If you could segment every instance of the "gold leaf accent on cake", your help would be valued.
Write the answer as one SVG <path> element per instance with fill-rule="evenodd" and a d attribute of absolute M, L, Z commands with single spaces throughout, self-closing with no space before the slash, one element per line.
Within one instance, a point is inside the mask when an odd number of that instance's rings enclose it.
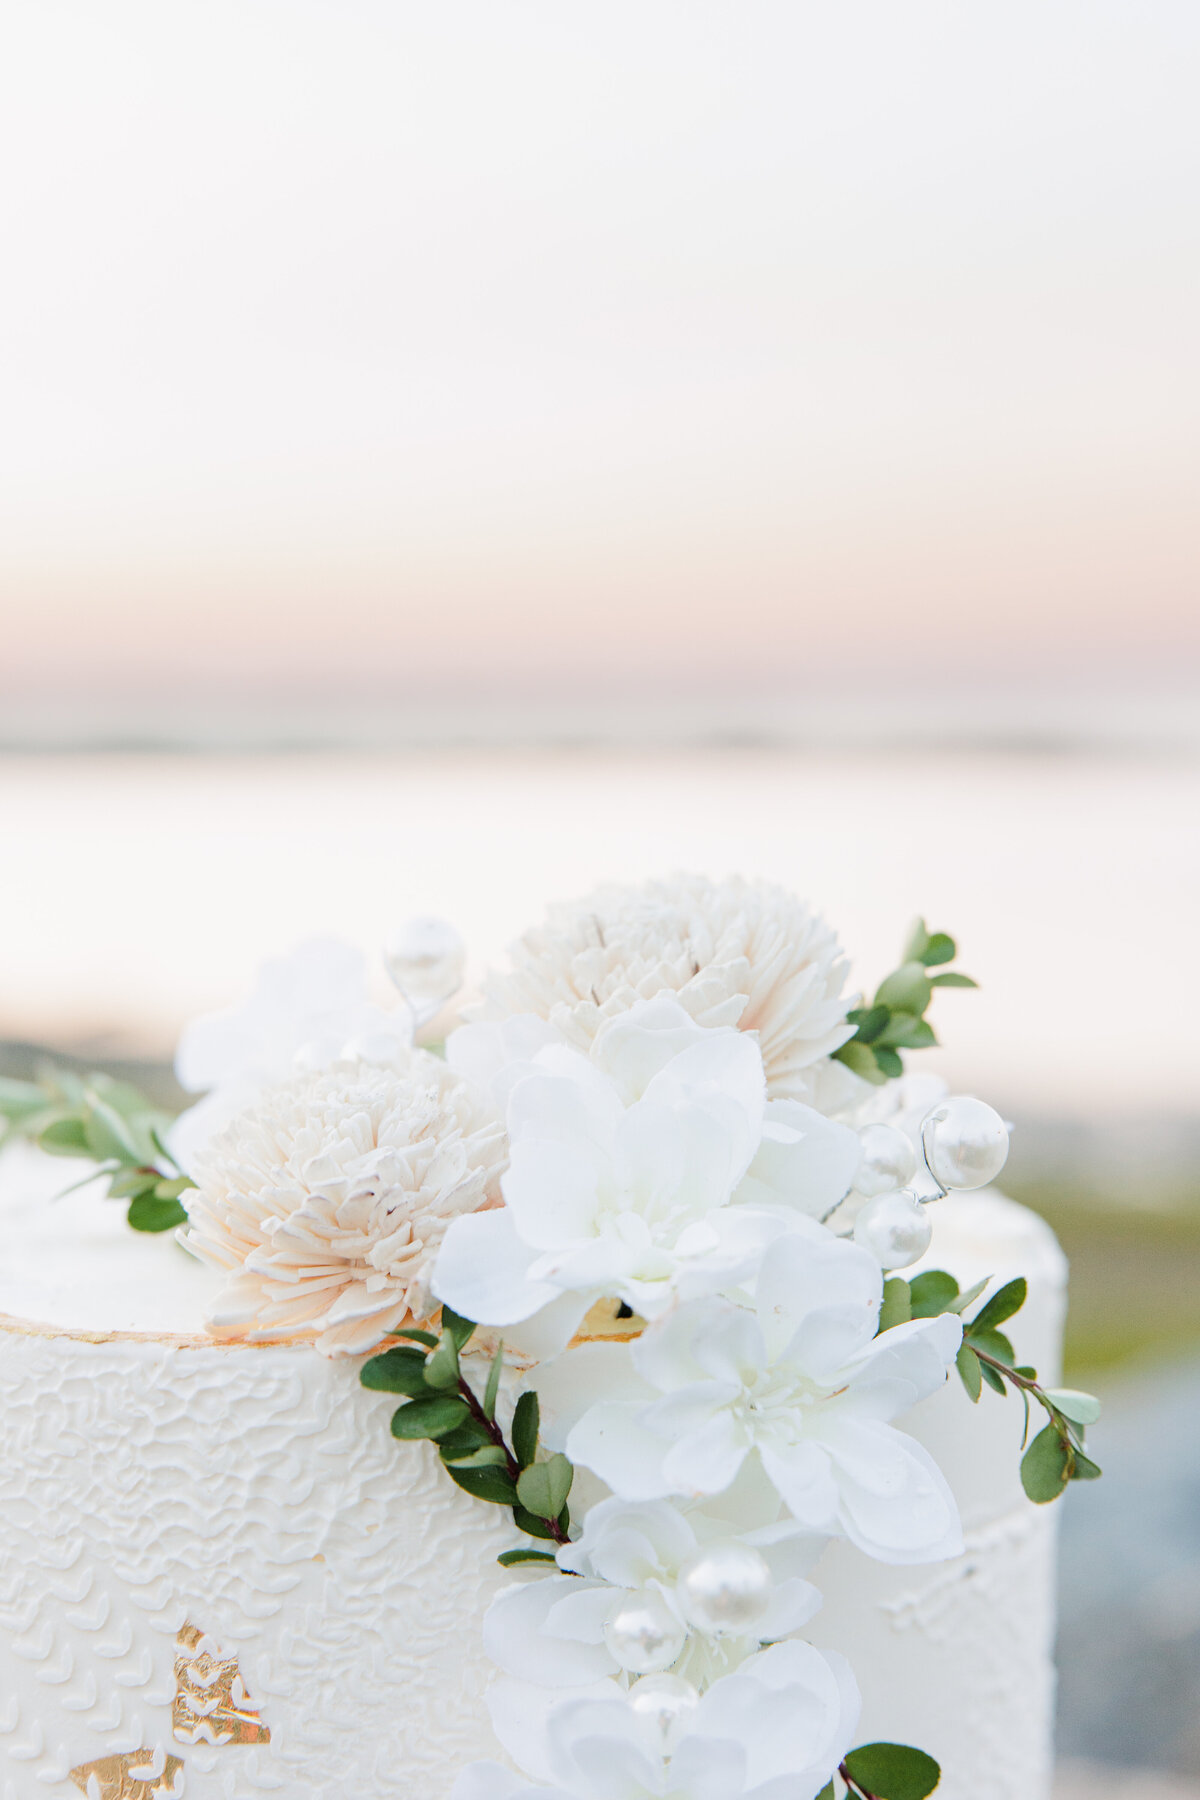
<path fill-rule="evenodd" d="M 238 1657 L 223 1657 L 219 1644 L 188 1622 L 178 1632 L 177 1643 L 180 1652 L 175 1661 L 176 1691 L 173 1704 L 173 1735 L 177 1741 L 186 1743 L 235 1744 L 269 1743 L 271 1734 L 247 1695 L 240 1672 Z"/>
<path fill-rule="evenodd" d="M 71 1779 L 89 1800 L 166 1800 L 183 1793 L 182 1782 L 176 1782 L 184 1767 L 180 1758 L 167 1754 L 161 1747 L 105 1756 L 74 1768 L 70 1771 Z"/>

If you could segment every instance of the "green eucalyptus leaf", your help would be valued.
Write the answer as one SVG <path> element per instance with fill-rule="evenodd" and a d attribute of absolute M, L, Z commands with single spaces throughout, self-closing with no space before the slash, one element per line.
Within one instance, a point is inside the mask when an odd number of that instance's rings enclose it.
<path fill-rule="evenodd" d="M 926 967 L 933 967 L 953 961 L 957 953 L 957 947 L 954 939 L 945 932 L 937 932 L 930 936 L 916 958 Z"/>
<path fill-rule="evenodd" d="M 1065 1487 L 1069 1478 L 1071 1452 L 1053 1425 L 1048 1425 L 1033 1438 L 1022 1459 L 1020 1469 L 1022 1484 L 1028 1498 L 1038 1504 L 1045 1504 L 1057 1499 Z"/>
<path fill-rule="evenodd" d="M 944 1310 L 960 1315 L 982 1294 L 989 1284 L 991 1277 L 984 1277 L 955 1298 Z"/>
<path fill-rule="evenodd" d="M 1004 1285 L 987 1302 L 971 1322 L 969 1327 L 972 1332 L 982 1329 L 995 1328 L 1017 1313 L 1025 1303 L 1027 1296 L 1027 1281 L 1019 1277 Z"/>
<path fill-rule="evenodd" d="M 855 1782 L 878 1800 L 925 1800 L 939 1785 L 941 1771 L 937 1762 L 925 1753 L 911 1746 L 880 1742 L 854 1749 L 845 1757 L 845 1767 Z"/>
<path fill-rule="evenodd" d="M 516 1498 L 516 1487 L 507 1470 L 497 1467 L 466 1467 L 456 1464 L 447 1464 L 447 1471 L 459 1487 L 477 1499 L 503 1506 L 512 1506 Z"/>
<path fill-rule="evenodd" d="M 528 1511 L 518 1503 L 513 1506 L 514 1522 L 520 1530 L 533 1537 L 544 1539 L 552 1539 L 554 1535 L 551 1522 Z"/>
<path fill-rule="evenodd" d="M 443 1305 L 441 1313 L 442 1333 L 449 1333 L 457 1349 L 461 1351 L 476 1329 L 475 1322 L 466 1319 L 454 1312 L 447 1306 Z"/>
<path fill-rule="evenodd" d="M 816 1800 L 835 1800 L 835 1793 L 834 1784 L 832 1778 L 816 1797 Z"/>
<path fill-rule="evenodd" d="M 159 1193 L 160 1181 L 156 1174 L 139 1168 L 120 1168 L 111 1176 L 108 1191 L 109 1198 L 129 1199 L 142 1194 L 153 1194 L 160 1198 L 178 1197 Z"/>
<path fill-rule="evenodd" d="M 155 1197 L 159 1199 L 178 1199 L 185 1193 L 193 1189 L 195 1184 L 187 1176 L 177 1178 L 165 1178 L 157 1181 L 154 1187 Z"/>
<path fill-rule="evenodd" d="M 1079 1450 L 1074 1451 L 1070 1476 L 1070 1480 L 1089 1480 L 1101 1478 L 1102 1473 L 1101 1468 Z"/>
<path fill-rule="evenodd" d="M 556 1519 L 567 1501 L 573 1481 L 573 1467 L 565 1455 L 557 1452 L 544 1462 L 534 1463 L 524 1468 L 517 1482 L 517 1496 L 522 1506 L 529 1512 L 546 1519 Z"/>
<path fill-rule="evenodd" d="M 1086 1427 L 1096 1422 L 1101 1414 L 1101 1403 L 1095 1396 L 1081 1391 L 1061 1388 L 1045 1390 L 1045 1396 L 1057 1410 L 1074 1423 Z"/>
<path fill-rule="evenodd" d="M 915 960 L 907 962 L 883 980 L 874 997 L 873 1006 L 885 1005 L 891 1010 L 921 1016 L 928 1006 L 931 996 L 929 979 L 921 963 Z"/>
<path fill-rule="evenodd" d="M 924 919 L 918 918 L 910 929 L 910 935 L 903 953 L 903 959 L 905 963 L 921 961 L 930 938 Z"/>
<path fill-rule="evenodd" d="M 964 1343 L 959 1348 L 956 1358 L 956 1365 L 964 1387 L 972 1402 L 978 1402 L 982 1389 L 982 1366 L 968 1344 Z"/>
<path fill-rule="evenodd" d="M 966 1340 L 972 1346 L 1011 1366 L 1015 1364 L 1015 1356 L 1011 1342 L 1004 1333 L 991 1329 L 977 1330 L 973 1324 L 965 1334 Z"/>
<path fill-rule="evenodd" d="M 553 1553 L 535 1550 L 531 1548 L 524 1547 L 501 1553 L 496 1559 L 499 1564 L 506 1567 L 527 1563 L 538 1563 L 556 1565 L 557 1558 Z"/>
<path fill-rule="evenodd" d="M 131 1200 L 127 1214 L 127 1222 L 132 1229 L 148 1233 L 157 1233 L 173 1229 L 188 1222 L 188 1214 L 177 1199 L 157 1199 L 153 1195 L 141 1194 Z"/>
<path fill-rule="evenodd" d="M 453 1390 L 457 1388 L 460 1377 L 457 1343 L 449 1330 L 444 1330 L 426 1361 L 425 1370 L 425 1379 L 429 1387 L 441 1390 Z"/>
<path fill-rule="evenodd" d="M 360 1370 L 360 1384 L 371 1390 L 402 1394 L 414 1397 L 426 1397 L 430 1394 L 425 1379 L 425 1353 L 414 1347 L 393 1347 L 369 1359 Z"/>
<path fill-rule="evenodd" d="M 83 1120 L 74 1116 L 65 1116 L 53 1120 L 42 1129 L 37 1140 L 40 1148 L 48 1154 L 73 1157 L 91 1154 Z"/>
<path fill-rule="evenodd" d="M 974 979 L 962 973 L 955 971 L 947 971 L 929 977 L 931 988 L 945 988 L 976 989 L 980 985 Z"/>
<path fill-rule="evenodd" d="M 1006 1397 L 1008 1389 L 1002 1376 L 988 1364 L 980 1362 L 979 1366 L 981 1378 L 991 1389 L 1002 1397 Z"/>
<path fill-rule="evenodd" d="M 897 1011 L 891 1014 L 887 1027 L 879 1034 L 876 1045 L 877 1058 L 879 1048 L 927 1048 L 936 1046 L 937 1040 L 932 1028 L 924 1019 L 912 1013 Z"/>
<path fill-rule="evenodd" d="M 512 1423 L 511 1437 L 515 1459 L 522 1469 L 531 1465 L 536 1457 L 540 1422 L 540 1411 L 538 1397 L 535 1391 L 531 1390 L 520 1396 L 517 1402 Z"/>
<path fill-rule="evenodd" d="M 892 1014 L 887 1006 L 877 1005 L 866 1009 L 858 1009 L 857 1014 L 849 1014 L 848 1017 L 858 1025 L 857 1036 L 859 1042 L 866 1044 L 872 1043 L 888 1025 Z"/>
<path fill-rule="evenodd" d="M 392 1436 L 402 1440 L 438 1439 L 460 1426 L 470 1414 L 466 1402 L 456 1395 L 439 1395 L 415 1398 L 399 1408 L 393 1416 L 391 1424 Z"/>
<path fill-rule="evenodd" d="M 898 1079 L 904 1074 L 903 1062 L 896 1050 L 876 1044 L 872 1051 L 878 1070 L 884 1079 Z"/>
<path fill-rule="evenodd" d="M 98 1162 L 113 1159 L 125 1164 L 145 1164 L 150 1160 L 135 1141 L 128 1123 L 118 1112 L 102 1100 L 94 1096 L 84 1120 L 84 1128 L 89 1150 Z"/>
<path fill-rule="evenodd" d="M 437 1347 L 438 1339 L 436 1335 L 426 1330 L 417 1328 L 401 1328 L 392 1331 L 389 1335 L 398 1338 L 415 1341 L 431 1348 Z"/>
<path fill-rule="evenodd" d="M 485 1416 L 490 1420 L 494 1419 L 503 1365 L 504 1344 L 502 1339 L 498 1346 L 489 1369 L 482 1405 Z"/>
<path fill-rule="evenodd" d="M 851 1039 L 832 1053 L 834 1059 L 840 1061 L 859 1077 L 875 1085 L 882 1085 L 887 1078 L 879 1069 L 873 1052 L 864 1044 L 856 1039 Z"/>
<path fill-rule="evenodd" d="M 911 1317 L 916 1318 L 935 1317 L 950 1309 L 952 1303 L 958 1299 L 959 1289 L 956 1279 L 944 1270 L 926 1270 L 912 1278 L 909 1283 L 911 1302 Z"/>
<path fill-rule="evenodd" d="M 470 1414 L 462 1424 L 438 1439 L 438 1451 L 443 1460 L 449 1462 L 468 1456 L 485 1447 L 496 1447 L 484 1424 Z"/>
<path fill-rule="evenodd" d="M 0 1114 L 16 1124 L 47 1110 L 50 1103 L 46 1091 L 38 1084 L 11 1078 L 0 1077 Z"/>
<path fill-rule="evenodd" d="M 885 1281 L 877 1331 L 881 1333 L 898 1325 L 909 1321 L 912 1316 L 910 1291 L 908 1282 L 903 1277 L 891 1277 Z"/>
<path fill-rule="evenodd" d="M 501 1446 L 490 1444 L 465 1454 L 447 1452 L 444 1443 L 439 1443 L 439 1453 L 444 1463 L 453 1463 L 457 1468 L 498 1467 L 507 1468 L 508 1459 L 505 1451 Z"/>

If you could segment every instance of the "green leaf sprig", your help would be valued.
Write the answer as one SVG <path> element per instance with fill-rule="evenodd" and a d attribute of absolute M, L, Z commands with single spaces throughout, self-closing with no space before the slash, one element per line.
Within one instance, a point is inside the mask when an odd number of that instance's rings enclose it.
<path fill-rule="evenodd" d="M 852 1071 L 873 1084 L 880 1085 L 904 1073 L 900 1050 L 933 1047 L 939 1042 L 925 1016 L 936 987 L 974 988 L 978 985 L 970 976 L 943 967 L 958 955 L 955 940 L 944 932 L 929 933 L 923 920 L 918 920 L 912 929 L 900 966 L 882 981 L 870 1006 L 852 1009 L 846 1017 L 856 1028 L 855 1035 L 832 1054 Z"/>
<path fill-rule="evenodd" d="M 1029 1499 L 1042 1505 L 1058 1498 L 1070 1481 L 1097 1479 L 1102 1469 L 1084 1453 L 1085 1428 L 1100 1418 L 1100 1400 L 1080 1390 L 1042 1387 L 1034 1367 L 1017 1363 L 1012 1341 L 1000 1328 L 1023 1307 L 1028 1293 L 1025 1278 L 1015 1278 L 1001 1287 L 969 1321 L 964 1320 L 963 1339 L 956 1359 L 958 1374 L 971 1401 L 977 1404 L 985 1385 L 1004 1398 L 1010 1387 L 1021 1396 L 1025 1412 L 1020 1479 Z M 954 1277 L 944 1270 L 928 1270 L 908 1280 L 894 1276 L 886 1280 L 879 1328 L 881 1332 L 911 1319 L 954 1313 L 962 1315 L 989 1286 L 987 1278 L 961 1293 Z M 1043 1407 L 1048 1424 L 1029 1442 L 1030 1400 Z"/>
<path fill-rule="evenodd" d="M 924 1752 L 911 1746 L 878 1742 L 852 1750 L 839 1766 L 837 1773 L 850 1800 L 924 1800 L 938 1787 L 941 1772 L 939 1764 Z M 836 1800 L 835 1779 L 831 1779 L 815 1800 Z"/>
<path fill-rule="evenodd" d="M 99 1168 L 84 1180 L 108 1177 L 108 1197 L 128 1201 L 128 1225 L 142 1232 L 163 1232 L 185 1223 L 188 1217 L 179 1197 L 193 1185 L 164 1147 L 163 1137 L 171 1116 L 156 1108 L 134 1086 L 97 1072 L 82 1076 L 66 1070 L 47 1069 L 34 1081 L 0 1079 L 0 1146 L 16 1137 L 30 1141 L 50 1155 L 93 1160 Z"/>
<path fill-rule="evenodd" d="M 407 1327 L 390 1335 L 404 1341 L 366 1361 L 359 1375 L 364 1388 L 407 1396 L 391 1420 L 392 1435 L 402 1441 L 434 1440 L 444 1467 L 459 1487 L 479 1500 L 511 1508 L 516 1526 L 531 1537 L 563 1544 L 569 1542 L 570 1513 L 567 1505 L 575 1471 L 562 1453 L 545 1455 L 539 1445 L 540 1421 L 538 1394 L 529 1390 L 517 1400 L 508 1443 L 495 1416 L 504 1352 L 502 1342 L 492 1360 L 482 1396 L 478 1396 L 461 1369 L 460 1355 L 477 1327 L 443 1306 L 440 1334 Z M 554 1553 L 525 1547 L 503 1553 L 498 1559 L 505 1566 L 521 1562 L 555 1562 Z"/>

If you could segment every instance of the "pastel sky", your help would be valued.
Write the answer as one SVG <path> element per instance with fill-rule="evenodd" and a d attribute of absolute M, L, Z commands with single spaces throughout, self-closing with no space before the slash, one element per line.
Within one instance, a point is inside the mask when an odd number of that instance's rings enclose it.
<path fill-rule="evenodd" d="M 600 8 L 543 0 L 105 0 L 7 0 L 0 23 L 0 601 L 0 695 L 82 688 L 469 686 L 786 684 L 939 663 L 972 672 L 1194 670 L 1200 661 L 1200 347 L 1200 10 L 1189 0 L 1019 0 L 1000 8 L 942 0 L 609 0 Z"/>

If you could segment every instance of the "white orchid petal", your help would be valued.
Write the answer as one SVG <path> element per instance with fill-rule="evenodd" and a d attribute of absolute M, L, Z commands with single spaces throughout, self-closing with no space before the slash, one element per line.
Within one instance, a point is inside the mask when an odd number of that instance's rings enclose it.
<path fill-rule="evenodd" d="M 882 1273 L 877 1262 L 862 1248 L 798 1219 L 796 1229 L 775 1242 L 761 1272 L 755 1293 L 758 1316 L 772 1359 L 785 1356 L 818 1382 L 832 1379 L 848 1359 L 869 1344 L 876 1330 L 882 1291 Z"/>
<path fill-rule="evenodd" d="M 589 1409 L 566 1437 L 566 1453 L 571 1461 L 590 1469 L 622 1499 L 641 1500 L 665 1497 L 671 1489 L 663 1474 L 664 1442 L 641 1422 L 641 1405 L 602 1403 Z"/>
<path fill-rule="evenodd" d="M 823 1445 L 803 1440 L 794 1445 L 782 1447 L 760 1445 L 759 1450 L 764 1468 L 796 1521 L 808 1531 L 817 1534 L 835 1534 L 839 1532 L 839 1493 L 829 1456 Z"/>
<path fill-rule="evenodd" d="M 604 1644 L 600 1629 L 591 1638 L 560 1630 L 555 1611 L 570 1598 L 597 1600 L 604 1606 L 612 1605 L 612 1590 L 605 1585 L 582 1582 L 572 1575 L 553 1575 L 507 1587 L 498 1594 L 484 1616 L 481 1641 L 486 1655 L 506 1674 L 547 1687 L 568 1688 L 591 1683 L 616 1673 L 616 1664 Z"/>
<path fill-rule="evenodd" d="M 465 1317 L 485 1325 L 506 1326 L 528 1318 L 560 1295 L 557 1286 L 530 1281 L 528 1272 L 534 1255 L 519 1237 L 507 1208 L 487 1210 L 453 1220 L 447 1231 L 435 1264 L 431 1283 L 433 1295 Z"/>
<path fill-rule="evenodd" d="M 848 1193 L 861 1163 L 861 1142 L 856 1132 L 797 1101 L 784 1099 L 768 1101 L 762 1139 L 735 1198 L 741 1203 L 783 1205 L 815 1219 L 825 1218 Z"/>
<path fill-rule="evenodd" d="M 845 1417 L 830 1420 L 823 1433 L 823 1445 L 834 1467 L 839 1491 L 839 1513 L 845 1535 L 865 1553 L 887 1563 L 903 1565 L 940 1561 L 962 1553 L 962 1534 L 956 1501 L 938 1465 L 921 1444 L 887 1424 Z"/>
<path fill-rule="evenodd" d="M 734 1481 L 748 1452 L 749 1446 L 744 1430 L 730 1412 L 723 1410 L 713 1414 L 706 1422 L 677 1440 L 662 1459 L 662 1472 L 669 1492 L 694 1496 L 719 1494 Z"/>

